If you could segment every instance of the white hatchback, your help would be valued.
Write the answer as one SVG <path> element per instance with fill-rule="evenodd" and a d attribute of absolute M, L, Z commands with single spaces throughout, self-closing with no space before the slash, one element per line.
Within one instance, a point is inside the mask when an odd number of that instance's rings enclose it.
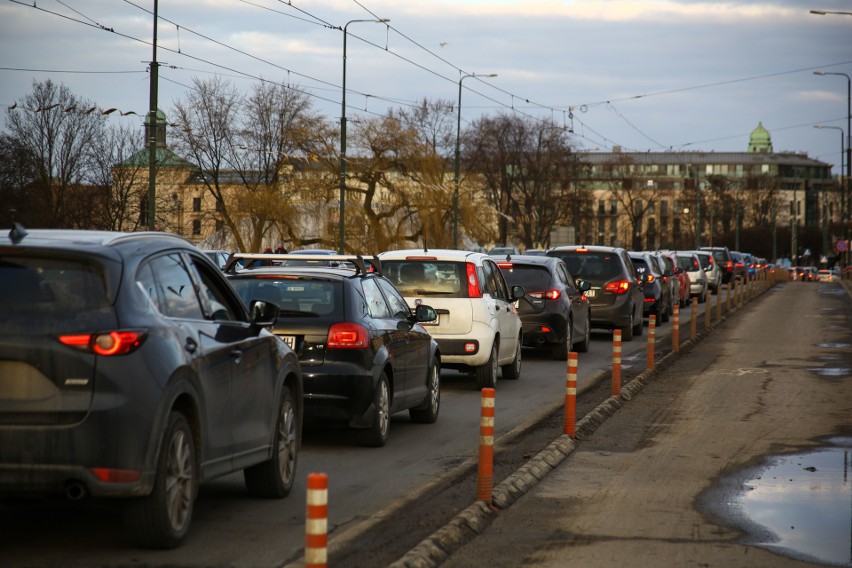
<path fill-rule="evenodd" d="M 519 379 L 521 366 L 522 324 L 514 303 L 524 295 L 523 287 L 515 286 L 510 291 L 495 260 L 487 255 L 470 251 L 409 249 L 385 252 L 378 255 L 383 275 L 395 284 L 412 309 L 421 302 L 431 305 L 437 313 L 437 320 L 423 324 L 436 340 L 440 349 L 442 367 L 472 372 L 476 376 L 478 388 L 494 388 L 500 367 L 503 379 Z"/>

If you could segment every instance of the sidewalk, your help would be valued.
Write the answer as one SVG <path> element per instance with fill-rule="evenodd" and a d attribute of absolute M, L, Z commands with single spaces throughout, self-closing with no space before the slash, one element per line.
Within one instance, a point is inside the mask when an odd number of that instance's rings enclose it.
<path fill-rule="evenodd" d="M 621 399 L 610 399 L 577 424 L 577 441 L 563 436 L 494 491 L 493 507 L 481 501 L 467 508 L 449 524 L 393 565 L 401 567 L 540 566 L 806 566 L 813 565 L 746 544 L 743 533 L 718 515 L 725 512 L 726 499 L 708 502 L 706 490 L 719 484 L 722 476 L 758 464 L 764 456 L 813 447 L 822 436 L 852 435 L 848 421 L 852 382 L 849 378 L 814 379 L 813 367 L 822 367 L 829 356 L 833 367 L 852 368 L 852 349 L 832 348 L 825 345 L 852 345 L 849 317 L 849 299 L 838 286 L 831 294 L 821 291 L 831 285 L 789 282 L 772 288 L 681 349 L 681 354 L 659 361 L 657 370 L 644 373 L 623 388 Z"/>

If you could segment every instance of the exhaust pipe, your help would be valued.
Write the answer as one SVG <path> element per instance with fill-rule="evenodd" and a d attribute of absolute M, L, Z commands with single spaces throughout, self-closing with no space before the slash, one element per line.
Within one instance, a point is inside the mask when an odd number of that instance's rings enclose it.
<path fill-rule="evenodd" d="M 65 493 L 68 500 L 73 501 L 77 501 L 83 499 L 87 495 L 87 491 L 85 487 L 82 483 L 78 482 L 70 482 L 66 487 Z"/>

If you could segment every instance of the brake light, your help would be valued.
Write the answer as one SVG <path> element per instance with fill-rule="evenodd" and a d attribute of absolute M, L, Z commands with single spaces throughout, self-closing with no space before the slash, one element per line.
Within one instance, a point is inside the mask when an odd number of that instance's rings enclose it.
<path fill-rule="evenodd" d="M 138 330 L 124 330 L 90 334 L 78 334 L 58 336 L 59 342 L 84 352 L 88 352 L 103 356 L 123 355 L 131 353 L 140 347 L 147 335 L 146 331 Z"/>
<path fill-rule="evenodd" d="M 646 275 L 646 282 L 649 283 L 653 283 L 656 278 L 654 275 L 649 273 L 649 274 Z"/>
<path fill-rule="evenodd" d="M 733 270 L 733 265 L 732 261 L 726 261 L 726 271 L 730 272 L 731 271 Z"/>
<path fill-rule="evenodd" d="M 527 292 L 526 295 L 534 299 L 539 300 L 543 299 L 552 300 L 556 300 L 561 297 L 561 291 L 554 289 L 545 291 Z"/>
<path fill-rule="evenodd" d="M 481 298 L 482 296 L 477 278 L 475 265 L 471 263 L 466 263 L 466 270 L 468 293 L 468 298 Z"/>
<path fill-rule="evenodd" d="M 585 253 L 589 251 L 589 249 L 582 247 L 580 247 L 573 250 L 576 252 Z"/>
<path fill-rule="evenodd" d="M 513 267 L 513 263 L 507 262 L 498 262 L 497 264 L 499 268 L 503 268 L 510 269 Z"/>
<path fill-rule="evenodd" d="M 332 325 L 329 329 L 326 344 L 328 349 L 359 349 L 368 348 L 370 344 L 369 335 L 365 328 L 355 323 L 349 322 L 340 322 Z"/>
<path fill-rule="evenodd" d="M 616 281 L 606 284 L 604 289 L 605 291 L 614 293 L 618 295 L 626 293 L 630 288 L 630 281 L 625 279 L 623 280 Z"/>

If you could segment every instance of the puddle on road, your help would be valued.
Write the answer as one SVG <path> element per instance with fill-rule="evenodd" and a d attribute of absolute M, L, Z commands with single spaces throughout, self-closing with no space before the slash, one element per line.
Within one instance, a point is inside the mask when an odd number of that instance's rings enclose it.
<path fill-rule="evenodd" d="M 832 438 L 825 447 L 805 453 L 771 457 L 768 466 L 755 477 L 747 481 L 735 504 L 743 517 L 760 526 L 764 530 L 752 531 L 758 540 L 748 542 L 790 557 L 842 566 L 852 566 L 852 438 Z"/>
<path fill-rule="evenodd" d="M 852 369 L 846 368 L 812 368 L 807 370 L 821 377 L 829 377 L 834 378 L 843 377 L 847 376 L 852 375 Z"/>

